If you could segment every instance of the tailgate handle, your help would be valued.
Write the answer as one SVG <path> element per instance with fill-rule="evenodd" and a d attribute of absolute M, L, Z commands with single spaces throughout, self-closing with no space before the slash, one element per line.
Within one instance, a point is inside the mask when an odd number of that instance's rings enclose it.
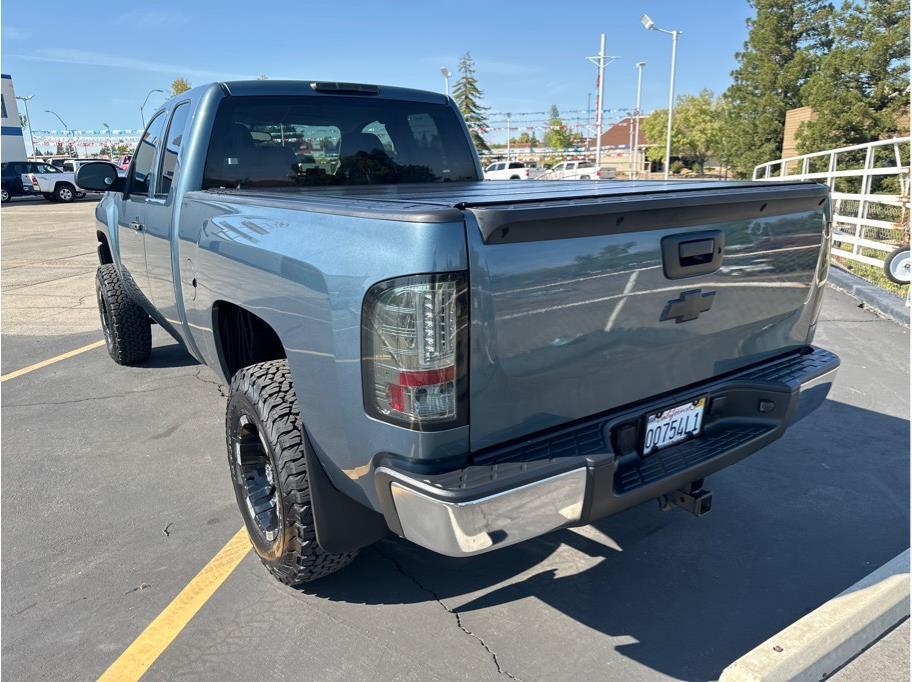
<path fill-rule="evenodd" d="M 724 249 L 724 233 L 720 230 L 712 230 L 668 236 L 662 239 L 662 245 L 663 268 L 665 276 L 670 279 L 677 279 L 707 274 L 714 272 L 719 269 L 722 261 Z"/>

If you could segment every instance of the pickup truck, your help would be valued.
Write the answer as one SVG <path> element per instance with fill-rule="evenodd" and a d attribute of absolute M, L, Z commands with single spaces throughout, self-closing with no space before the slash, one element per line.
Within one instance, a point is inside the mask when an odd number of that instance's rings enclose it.
<path fill-rule="evenodd" d="M 485 180 L 507 180 L 536 179 L 544 172 L 536 168 L 532 168 L 523 162 L 510 162 L 502 161 L 489 164 L 484 170 L 483 176 Z"/>
<path fill-rule="evenodd" d="M 29 163 L 29 173 L 23 176 L 23 184 L 30 184 L 33 195 L 41 194 L 47 201 L 68 203 L 85 196 L 85 192 L 76 186 L 75 171 L 80 166 L 74 165 L 72 161 L 67 161 L 69 168 L 65 165 L 61 168 L 47 163 Z"/>
<path fill-rule="evenodd" d="M 828 188 L 815 183 L 709 182 L 486 182 L 465 125 L 452 101 L 437 93 L 362 84 L 265 80 L 208 84 L 175 96 L 153 115 L 123 179 L 109 163 L 88 163 L 78 170 L 78 186 L 107 192 L 97 207 L 97 298 L 107 351 L 117 364 L 143 363 L 151 353 L 150 323 L 158 323 L 229 386 L 226 413 L 227 462 L 240 511 L 256 552 L 272 575 L 289 585 L 311 581 L 338 570 L 389 531 L 440 554 L 462 557 L 498 549 L 567 526 L 583 525 L 649 500 L 703 514 L 712 504 L 703 479 L 768 445 L 825 399 L 840 362 L 834 354 L 812 345 L 827 274 L 830 234 Z"/>
<path fill-rule="evenodd" d="M 597 169 L 594 162 L 590 161 L 562 161 L 551 168 L 541 175 L 539 179 L 546 180 L 580 180 L 603 179 L 613 179 L 616 174 L 615 170 L 606 168 Z"/>

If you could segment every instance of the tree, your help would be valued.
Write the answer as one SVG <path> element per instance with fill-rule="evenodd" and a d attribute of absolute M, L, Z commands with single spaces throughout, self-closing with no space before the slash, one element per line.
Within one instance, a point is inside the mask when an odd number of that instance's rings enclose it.
<path fill-rule="evenodd" d="M 819 64 L 822 57 L 833 43 L 831 33 L 833 6 L 825 0 L 751 0 L 757 15 L 747 21 L 749 33 L 742 51 L 737 53 L 738 66 L 732 73 L 733 82 L 726 92 L 727 107 L 725 124 L 731 128 L 731 159 L 738 175 L 748 176 L 757 164 L 778 158 L 781 154 L 786 111 L 802 105 L 801 90 Z"/>
<path fill-rule="evenodd" d="M 267 80 L 269 79 L 267 75 L 263 74 L 262 74 L 258 76 L 256 80 Z"/>
<path fill-rule="evenodd" d="M 192 88 L 192 86 L 188 80 L 182 77 L 176 77 L 171 84 L 171 97 L 182 93 Z"/>
<path fill-rule="evenodd" d="M 573 133 L 564 123 L 560 115 L 558 107 L 552 103 L 549 113 L 548 129 L 543 138 L 545 146 L 555 149 L 563 149 L 571 146 L 574 144 L 576 137 Z"/>
<path fill-rule="evenodd" d="M 799 150 L 805 153 L 892 137 L 900 131 L 900 119 L 908 121 L 909 33 L 909 0 L 865 0 L 859 4 L 846 1 L 836 17 L 833 48 L 823 59 L 819 69 L 804 86 L 805 104 L 812 107 L 816 119 L 803 123 L 798 132 Z"/>
<path fill-rule="evenodd" d="M 720 113 L 724 107 L 722 98 L 714 100 L 712 91 L 704 90 L 697 95 L 682 95 L 677 98 L 672 126 L 672 155 L 684 158 L 698 165 L 702 174 L 706 162 L 712 155 L 721 154 L 723 137 Z M 644 136 L 651 141 L 664 141 L 666 136 L 668 116 L 666 108 L 655 111 L 641 123 Z M 650 160 L 664 161 L 665 151 L 664 144 L 647 147 L 647 155 Z"/>
<path fill-rule="evenodd" d="M 482 153 L 490 150 L 482 135 L 487 131 L 487 107 L 482 106 L 483 91 L 479 88 L 475 70 L 475 63 L 468 51 L 459 60 L 458 68 L 461 74 L 453 89 L 453 98 L 463 116 L 477 150 Z"/>
<path fill-rule="evenodd" d="M 524 131 L 518 136 L 510 139 L 510 143 L 513 145 L 522 146 L 526 146 L 531 149 L 540 143 L 539 142 L 534 132 L 530 135 L 528 131 Z"/>

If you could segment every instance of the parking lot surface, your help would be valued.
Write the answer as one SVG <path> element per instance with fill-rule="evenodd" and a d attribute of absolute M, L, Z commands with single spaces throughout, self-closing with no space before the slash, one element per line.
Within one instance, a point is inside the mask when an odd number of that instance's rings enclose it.
<path fill-rule="evenodd" d="M 438 556 L 392 536 L 363 551 L 352 567 L 299 591 L 279 585 L 250 552 L 146 672 L 147 679 L 310 679 L 715 679 L 728 663 L 909 547 L 909 331 L 868 311 L 846 294 L 829 290 L 815 342 L 840 354 L 843 364 L 835 387 L 825 405 L 764 451 L 708 479 L 715 509 L 699 520 L 681 511 L 662 513 L 653 502 L 580 529 L 564 530 L 490 554 L 463 560 Z M 142 366 L 117 367 L 100 346 L 4 381 L 2 407 L 2 490 L 3 679 L 85 679 L 101 675 L 240 528 L 225 458 L 223 386 L 156 327 L 152 358 Z M 2 369 L 3 375 L 100 340 L 94 296 L 95 244 L 92 201 L 66 205 L 18 201 L 2 209 Z M 862 679 L 873 669 L 880 679 L 908 679 L 908 667 L 860 661 L 840 672 L 843 680 Z M 889 641 L 890 656 L 903 649 L 908 660 L 908 643 Z"/>

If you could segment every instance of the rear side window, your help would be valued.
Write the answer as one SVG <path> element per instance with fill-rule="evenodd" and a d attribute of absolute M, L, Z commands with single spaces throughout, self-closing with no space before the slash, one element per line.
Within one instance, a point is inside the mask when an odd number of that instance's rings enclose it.
<path fill-rule="evenodd" d="M 189 113 L 189 102 L 184 102 L 177 106 L 173 112 L 167 133 L 165 137 L 166 142 L 162 160 L 162 164 L 157 195 L 166 197 L 170 192 L 176 168 L 178 155 L 183 139 Z"/>
<path fill-rule="evenodd" d="M 148 195 L 153 178 L 155 161 L 158 149 L 160 145 L 165 122 L 165 115 L 162 111 L 151 122 L 140 141 L 134 154 L 135 158 L 132 171 L 132 176 L 129 184 L 130 194 Z"/>
<path fill-rule="evenodd" d="M 525 168 L 525 164 L 518 162 L 512 162 L 508 165 L 510 169 L 520 169 Z"/>
<path fill-rule="evenodd" d="M 457 115 L 447 105 L 351 96 L 297 96 L 228 97 L 222 100 L 217 113 L 208 151 L 203 183 L 203 189 L 218 188 L 324 186 L 462 181 L 478 179 L 473 155 Z"/>
<path fill-rule="evenodd" d="M 579 169 L 588 168 L 593 168 L 595 163 L 591 162 L 579 162 L 578 167 Z"/>

